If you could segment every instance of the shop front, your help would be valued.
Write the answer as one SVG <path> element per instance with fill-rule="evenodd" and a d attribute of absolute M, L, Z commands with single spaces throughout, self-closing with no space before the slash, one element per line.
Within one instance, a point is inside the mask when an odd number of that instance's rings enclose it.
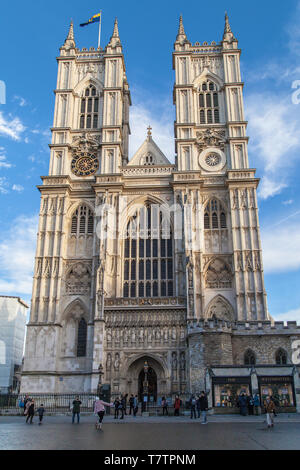
<path fill-rule="evenodd" d="M 238 399 L 240 395 L 244 394 L 248 396 L 252 394 L 251 379 L 250 375 L 245 377 L 212 377 L 212 398 L 213 406 L 215 413 L 226 414 L 239 413 L 239 408 Z"/>
<path fill-rule="evenodd" d="M 266 400 L 267 396 L 272 396 L 274 400 L 276 407 L 277 412 L 296 412 L 296 404 L 294 382 L 293 376 L 277 377 L 265 376 L 263 377 L 258 377 L 259 391 L 262 404 Z"/>

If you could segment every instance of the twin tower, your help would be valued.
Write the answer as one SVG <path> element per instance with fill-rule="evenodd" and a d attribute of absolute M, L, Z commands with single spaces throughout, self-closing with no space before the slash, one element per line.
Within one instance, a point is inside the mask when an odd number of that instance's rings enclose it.
<path fill-rule="evenodd" d="M 175 71 L 174 102 L 176 109 L 174 163 L 170 163 L 153 139 L 150 127 L 143 143 L 133 156 L 128 155 L 131 99 L 117 20 L 110 40 L 105 49 L 76 49 L 72 23 L 59 57 L 49 174 L 42 177 L 40 213 L 32 299 L 21 391 L 67 393 L 96 392 L 99 381 L 108 385 L 113 396 L 123 393 L 145 394 L 145 365 L 149 367 L 147 393 L 155 401 L 161 396 L 203 390 L 208 367 L 242 363 L 246 344 L 241 346 L 234 332 L 234 325 L 259 324 L 270 320 L 266 304 L 256 190 L 259 182 L 248 162 L 247 137 L 243 103 L 243 85 L 240 72 L 240 50 L 226 15 L 224 36 L 220 43 L 192 43 L 188 40 L 181 17 L 173 54 L 173 67 Z"/>

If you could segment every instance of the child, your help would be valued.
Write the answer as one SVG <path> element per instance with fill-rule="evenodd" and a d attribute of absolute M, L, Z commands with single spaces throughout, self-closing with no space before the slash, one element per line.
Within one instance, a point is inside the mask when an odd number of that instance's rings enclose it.
<path fill-rule="evenodd" d="M 43 417 L 45 411 L 44 406 L 42 403 L 41 405 L 38 409 L 37 412 L 38 410 L 39 420 L 39 425 L 43 424 L 42 423 Z"/>

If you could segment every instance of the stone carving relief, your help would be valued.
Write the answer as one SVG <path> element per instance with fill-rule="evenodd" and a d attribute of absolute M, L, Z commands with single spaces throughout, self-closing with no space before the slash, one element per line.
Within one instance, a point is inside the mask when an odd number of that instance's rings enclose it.
<path fill-rule="evenodd" d="M 231 269 L 225 261 L 220 258 L 214 258 L 209 265 L 206 271 L 205 277 L 206 287 L 212 289 L 223 289 L 232 288 L 232 273 Z"/>
<path fill-rule="evenodd" d="M 200 153 L 207 148 L 212 147 L 217 148 L 223 151 L 224 151 L 226 142 L 225 133 L 226 132 L 222 130 L 212 129 L 207 129 L 200 132 L 197 132 L 196 137 L 196 145 Z"/>
<path fill-rule="evenodd" d="M 224 321 L 233 322 L 234 320 L 234 316 L 232 307 L 226 299 L 221 296 L 217 296 L 210 304 L 207 310 L 206 317 L 207 319 L 220 320 Z"/>
<path fill-rule="evenodd" d="M 66 293 L 72 295 L 87 295 L 90 293 L 91 285 L 91 275 L 88 266 L 83 263 L 77 263 L 71 268 L 66 277 Z"/>

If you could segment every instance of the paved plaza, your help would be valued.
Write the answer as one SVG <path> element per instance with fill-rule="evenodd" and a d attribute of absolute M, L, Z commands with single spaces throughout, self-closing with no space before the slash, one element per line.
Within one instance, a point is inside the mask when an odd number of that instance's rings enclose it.
<path fill-rule="evenodd" d="M 0 450 L 175 450 L 300 450 L 300 415 L 281 415 L 277 417 L 274 430 L 268 430 L 263 417 L 219 416 L 210 416 L 208 425 L 201 425 L 200 420 L 191 420 L 187 417 L 170 418 L 154 417 L 147 418 L 139 417 L 125 417 L 124 421 L 116 420 L 109 416 L 105 417 L 103 431 L 96 431 L 94 425 L 96 418 L 90 415 L 81 415 L 80 425 L 71 423 L 71 416 L 45 416 L 43 426 L 38 426 L 38 417 L 35 416 L 33 425 L 25 424 L 25 417 L 18 417 L 0 416 Z"/>

